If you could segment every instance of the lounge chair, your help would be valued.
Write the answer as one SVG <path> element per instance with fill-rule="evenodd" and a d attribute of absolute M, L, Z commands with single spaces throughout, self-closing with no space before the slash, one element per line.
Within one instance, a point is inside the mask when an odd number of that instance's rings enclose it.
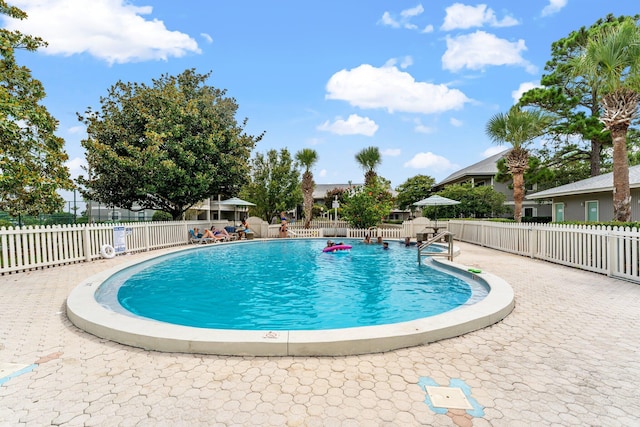
<path fill-rule="evenodd" d="M 229 231 L 225 229 L 216 229 L 214 226 L 211 231 L 215 237 L 217 241 L 221 241 L 225 242 L 229 241 L 236 240 L 237 235 L 235 236 L 231 233 L 227 232 Z"/>
<path fill-rule="evenodd" d="M 216 239 L 201 237 L 196 236 L 194 230 L 190 228 L 189 233 L 189 243 L 194 244 L 200 244 L 215 243 Z"/>
<path fill-rule="evenodd" d="M 225 226 L 224 228 L 227 232 L 231 238 L 232 241 L 239 240 L 240 238 L 239 234 L 236 231 L 236 227 L 232 226 Z"/>

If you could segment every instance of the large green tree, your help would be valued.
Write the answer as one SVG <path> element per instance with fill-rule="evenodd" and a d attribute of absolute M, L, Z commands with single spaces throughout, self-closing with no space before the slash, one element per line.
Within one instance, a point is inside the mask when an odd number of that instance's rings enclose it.
<path fill-rule="evenodd" d="M 491 117 L 486 126 L 486 134 L 495 144 L 508 144 L 512 147 L 504 159 L 513 178 L 514 218 L 517 222 L 521 222 L 522 210 L 522 204 L 524 197 L 524 174 L 528 167 L 529 151 L 528 149 L 533 140 L 541 136 L 552 121 L 550 117 L 539 110 L 525 110 L 515 105 L 506 113 L 499 113 Z"/>
<path fill-rule="evenodd" d="M 541 80 L 542 87 L 535 88 L 523 94 L 519 102 L 520 106 L 536 106 L 554 115 L 554 124 L 547 130 L 548 142 L 539 152 L 545 159 L 547 167 L 561 171 L 568 169 L 578 172 L 583 169 L 577 179 L 599 175 L 603 164 L 604 148 L 611 145 L 611 135 L 604 127 L 599 118 L 601 108 L 597 76 L 579 75 L 575 73 L 574 61 L 583 54 L 590 38 L 606 28 L 617 26 L 628 18 L 623 16 L 617 18 L 610 14 L 603 19 L 597 20 L 593 25 L 571 32 L 568 36 L 551 44 L 551 59 L 545 64 L 545 73 Z"/>
<path fill-rule="evenodd" d="M 341 209 L 342 217 L 349 222 L 352 227 L 359 228 L 366 228 L 375 226 L 381 222 L 384 217 L 388 216 L 393 207 L 394 201 L 388 185 L 388 181 L 377 176 L 369 185 L 354 188 L 345 192 Z"/>
<path fill-rule="evenodd" d="M 370 185 L 374 185 L 377 175 L 376 169 L 380 165 L 382 161 L 380 152 L 378 147 L 367 147 L 363 149 L 355 155 L 355 158 L 358 163 L 365 172 L 365 186 Z"/>
<path fill-rule="evenodd" d="M 250 213 L 268 221 L 282 211 L 287 211 L 299 205 L 303 199 L 300 183 L 300 174 L 290 153 L 287 148 L 282 148 L 279 152 L 274 149 L 269 150 L 265 155 L 257 152 L 251 163 L 250 181 L 241 189 L 240 197 L 252 202 L 257 206 L 249 208 Z"/>
<path fill-rule="evenodd" d="M 304 226 L 306 228 L 310 228 L 310 224 L 312 219 L 314 202 L 313 193 L 315 188 L 315 184 L 311 170 L 311 167 L 317 162 L 318 156 L 316 151 L 312 149 L 306 148 L 296 152 L 296 159 L 304 169 L 301 185 L 303 196 Z"/>
<path fill-rule="evenodd" d="M 626 135 L 631 122 L 637 117 L 640 85 L 640 30 L 633 19 L 627 19 L 619 25 L 607 27 L 590 37 L 584 53 L 573 62 L 575 75 L 590 81 L 596 81 L 602 106 L 601 121 L 611 133 L 613 144 L 613 200 L 615 221 L 627 222 L 631 220 L 631 202 Z"/>
<path fill-rule="evenodd" d="M 228 196 L 235 195 L 247 178 L 249 156 L 255 144 L 262 136 L 252 136 L 245 133 L 246 118 L 240 125 L 235 118 L 238 106 L 234 98 L 226 97 L 226 91 L 205 84 L 210 74 L 199 74 L 191 68 L 176 76 L 163 75 L 150 84 L 118 82 L 109 89 L 107 96 L 100 98 L 101 108 L 97 112 L 90 108 L 79 118 L 87 127 L 88 138 L 81 143 L 85 147 L 88 166 L 88 176 L 78 180 L 83 187 L 82 193 L 86 199 L 129 209 L 152 209 L 165 211 L 177 220 L 194 204 L 217 194 Z"/>
<path fill-rule="evenodd" d="M 17 64 L 15 56 L 17 50 L 34 51 L 47 44 L 41 39 L 17 32 L 0 29 L 0 209 L 16 216 L 20 214 L 35 215 L 42 213 L 52 213 L 62 209 L 64 201 L 57 193 L 58 189 L 72 189 L 73 185 L 64 162 L 69 158 L 63 149 L 64 140 L 54 135 L 58 125 L 57 120 L 49 114 L 46 108 L 40 103 L 45 96 L 45 92 L 41 82 L 32 77 L 30 70 Z M 26 19 L 26 14 L 18 8 L 10 6 L 4 1 L 0 0 L 0 13 L 14 19 Z"/>
<path fill-rule="evenodd" d="M 469 183 L 459 184 L 449 185 L 439 192 L 438 195 L 461 202 L 459 204 L 433 207 L 427 207 L 423 208 L 423 215 L 430 217 L 435 217 L 436 213 L 441 218 L 455 218 L 460 217 L 486 218 L 497 217 L 510 210 L 505 204 L 506 196 L 489 186 L 473 186 Z"/>
<path fill-rule="evenodd" d="M 408 209 L 412 210 L 415 209 L 414 203 L 423 199 L 429 196 L 431 192 L 431 189 L 435 183 L 435 179 L 432 177 L 424 175 L 416 175 L 416 176 L 409 178 L 403 183 L 396 188 L 397 195 L 396 196 L 396 206 L 400 209 L 404 210 Z"/>

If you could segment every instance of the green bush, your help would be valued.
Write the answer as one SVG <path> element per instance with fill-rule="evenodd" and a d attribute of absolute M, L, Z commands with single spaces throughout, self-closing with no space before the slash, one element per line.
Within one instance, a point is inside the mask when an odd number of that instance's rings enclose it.
<path fill-rule="evenodd" d="M 173 218 L 171 214 L 167 212 L 161 211 L 155 211 L 152 217 L 152 221 L 169 221 L 173 220 Z"/>

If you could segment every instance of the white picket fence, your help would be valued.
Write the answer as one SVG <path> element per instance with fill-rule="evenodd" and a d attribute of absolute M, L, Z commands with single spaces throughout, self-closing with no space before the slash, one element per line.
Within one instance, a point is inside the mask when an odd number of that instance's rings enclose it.
<path fill-rule="evenodd" d="M 484 221 L 459 221 L 451 220 L 448 225 L 448 230 L 455 234 L 455 239 L 529 257 L 548 261 L 624 279 L 640 283 L 640 230 L 628 228 L 581 225 L 555 224 L 521 224 Z"/>
<path fill-rule="evenodd" d="M 456 239 L 512 253 L 575 267 L 640 283 L 640 230 L 625 228 L 579 225 L 547 224 L 520 224 L 483 221 L 461 221 L 451 220 L 446 226 Z M 105 244 L 114 245 L 114 224 L 89 225 L 41 226 L 14 228 L 0 228 L 0 274 L 8 273 L 72 263 L 91 261 L 101 257 L 101 247 Z M 194 227 L 207 228 L 212 224 L 202 221 L 139 222 L 115 224 L 126 228 L 126 252 L 138 252 L 188 244 L 188 230 Z M 368 234 L 373 238 L 380 236 L 384 239 L 402 239 L 407 236 L 414 238 L 424 228 L 424 220 L 406 221 L 401 227 L 358 229 L 343 227 L 326 227 L 305 229 L 300 227 L 291 227 L 289 237 L 326 237 L 363 238 Z M 267 225 L 255 224 L 251 225 L 264 230 L 258 237 L 278 237 L 279 225 Z M 443 228 L 445 222 L 438 225 Z"/>
<path fill-rule="evenodd" d="M 78 262 L 91 261 L 101 257 L 101 247 L 105 244 L 114 245 L 113 224 L 92 225 L 31 226 L 19 228 L 0 228 L 0 273 L 6 273 Z M 204 228 L 209 226 L 209 223 L 193 221 L 189 222 L 139 222 L 116 224 L 126 228 L 126 252 L 137 252 L 187 244 L 189 228 L 198 227 Z"/>
<path fill-rule="evenodd" d="M 385 239 L 402 239 L 406 236 L 410 236 L 412 233 L 404 228 L 395 227 L 391 228 L 379 227 L 372 227 L 368 229 L 360 229 L 350 228 L 346 223 L 341 227 L 336 227 L 327 223 L 320 227 L 313 227 L 306 229 L 301 226 L 297 227 L 288 227 L 288 237 L 297 238 L 322 237 L 364 238 L 368 233 L 374 240 L 378 235 Z M 279 237 L 279 231 L 280 225 L 272 225 L 268 225 L 268 238 L 275 238 Z"/>

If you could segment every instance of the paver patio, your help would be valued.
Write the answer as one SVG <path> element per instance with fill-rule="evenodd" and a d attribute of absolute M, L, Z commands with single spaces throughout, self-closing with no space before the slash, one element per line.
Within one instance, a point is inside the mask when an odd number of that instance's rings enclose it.
<path fill-rule="evenodd" d="M 628 426 L 640 424 L 640 405 L 637 388 L 640 381 L 640 285 L 458 242 L 461 252 L 455 261 L 499 275 L 511 284 L 516 293 L 516 308 L 507 318 L 492 327 L 436 343 L 379 354 L 344 357 L 227 357 L 153 352 L 121 345 L 89 335 L 71 324 L 65 316 L 65 297 L 80 280 L 138 255 L 0 276 L 0 373 L 4 363 L 23 366 L 21 373 L 0 376 L 0 426 L 86 425 L 291 426 L 553 426 Z M 435 409 L 426 403 L 425 380 L 444 386 L 462 383 L 469 387 L 471 397 L 480 406 L 473 411 Z"/>

